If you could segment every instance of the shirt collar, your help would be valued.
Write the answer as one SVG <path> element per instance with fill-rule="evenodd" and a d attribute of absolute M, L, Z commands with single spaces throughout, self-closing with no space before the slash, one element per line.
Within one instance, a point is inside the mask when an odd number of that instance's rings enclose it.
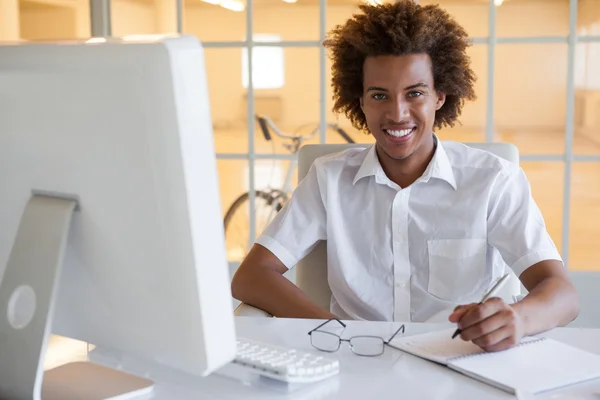
<path fill-rule="evenodd" d="M 369 148 L 365 157 L 361 164 L 359 169 L 356 174 L 353 181 L 353 186 L 361 179 L 365 177 L 371 176 L 375 176 L 379 170 L 383 171 L 378 159 L 375 148 L 375 143 Z"/>
<path fill-rule="evenodd" d="M 416 182 L 428 182 L 432 178 L 440 179 L 445 181 L 452 186 L 455 190 L 457 189 L 456 182 L 451 164 L 441 142 L 434 133 L 434 140 L 437 145 L 432 159 L 425 172 Z M 378 179 L 388 180 L 381 166 L 376 153 L 375 143 L 369 149 L 361 165 L 354 178 L 353 183 L 354 184 L 364 177 L 374 176 Z"/>

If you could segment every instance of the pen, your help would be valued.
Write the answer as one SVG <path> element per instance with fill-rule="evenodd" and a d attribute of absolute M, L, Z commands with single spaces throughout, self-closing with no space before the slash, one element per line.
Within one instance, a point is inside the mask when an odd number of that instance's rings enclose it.
<path fill-rule="evenodd" d="M 484 303 L 486 300 L 494 296 L 501 288 L 503 284 L 507 281 L 509 277 L 509 273 L 506 273 L 505 275 L 501 277 L 491 289 L 487 292 L 479 303 L 480 304 Z M 453 339 L 461 333 L 461 329 L 457 329 L 452 336 L 452 340 Z"/>

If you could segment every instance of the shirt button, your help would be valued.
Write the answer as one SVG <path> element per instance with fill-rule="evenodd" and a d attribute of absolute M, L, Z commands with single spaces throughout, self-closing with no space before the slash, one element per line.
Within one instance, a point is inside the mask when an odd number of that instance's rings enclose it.
<path fill-rule="evenodd" d="M 405 288 L 406 286 L 406 282 L 396 282 L 396 287 L 401 288 Z"/>

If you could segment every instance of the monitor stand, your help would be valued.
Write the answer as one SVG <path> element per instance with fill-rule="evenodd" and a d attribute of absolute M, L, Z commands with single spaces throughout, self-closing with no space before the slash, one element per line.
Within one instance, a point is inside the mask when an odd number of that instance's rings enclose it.
<path fill-rule="evenodd" d="M 88 362 L 72 363 L 59 367 L 44 374 L 44 359 L 51 331 L 56 295 L 73 213 L 78 209 L 78 202 L 76 198 L 59 194 L 34 192 L 27 204 L 20 221 L 17 233 L 0 286 L 0 367 L 0 398 L 8 398 L 16 400 L 41 400 L 43 395 L 43 400 L 102 399 L 120 400 L 129 399 L 152 392 L 154 382 Z"/>

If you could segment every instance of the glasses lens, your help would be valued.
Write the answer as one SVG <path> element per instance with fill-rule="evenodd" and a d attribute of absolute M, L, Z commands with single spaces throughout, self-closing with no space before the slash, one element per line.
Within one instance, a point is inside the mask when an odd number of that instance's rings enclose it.
<path fill-rule="evenodd" d="M 367 356 L 373 356 L 382 354 L 384 349 L 384 343 L 382 338 L 377 337 L 363 336 L 353 337 L 350 341 L 350 343 L 352 350 L 355 354 Z"/>
<path fill-rule="evenodd" d="M 340 341 L 338 336 L 327 332 L 319 331 L 313 331 L 310 336 L 311 336 L 311 344 L 316 348 L 323 351 L 333 352 L 339 350 Z"/>

